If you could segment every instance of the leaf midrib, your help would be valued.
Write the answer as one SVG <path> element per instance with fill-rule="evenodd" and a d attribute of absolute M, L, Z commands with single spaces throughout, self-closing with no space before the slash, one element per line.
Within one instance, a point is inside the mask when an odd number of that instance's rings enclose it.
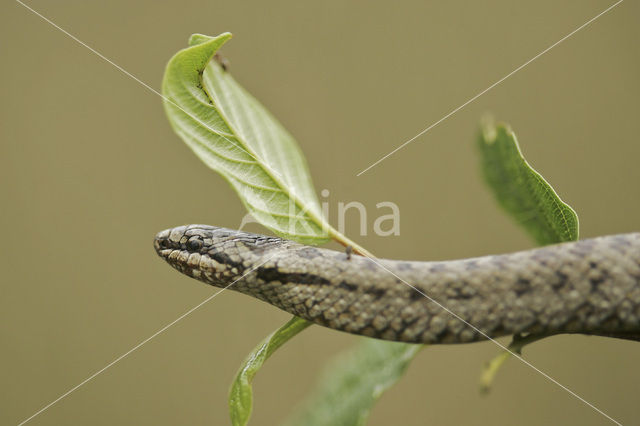
<path fill-rule="evenodd" d="M 573 240 L 571 233 L 569 224 L 563 207 L 567 207 L 567 204 L 563 202 L 555 190 L 538 171 L 531 166 L 524 156 L 521 150 L 520 145 L 516 136 L 512 131 L 505 129 L 506 135 L 514 140 L 518 155 L 522 158 L 523 162 L 527 167 L 534 172 L 534 175 L 539 184 L 539 188 L 542 188 L 544 192 L 549 193 L 555 196 L 549 197 L 551 202 L 560 213 L 564 228 L 561 233 Z M 547 218 L 543 218 L 551 225 L 551 230 L 555 227 L 551 224 Z"/>
<path fill-rule="evenodd" d="M 211 102 L 211 107 L 215 109 L 229 129 L 233 131 L 233 137 L 240 143 L 242 148 L 246 150 L 249 155 L 253 157 L 263 170 L 277 185 L 284 192 L 293 200 L 297 207 L 307 214 L 319 228 L 327 229 L 329 236 L 334 235 L 335 230 L 325 220 L 318 217 L 313 210 L 304 205 L 298 197 L 271 169 L 253 150 L 249 148 L 245 140 L 241 138 L 236 128 L 232 124 L 222 109 L 217 104 L 212 96 L 207 90 L 203 80 L 204 73 L 204 69 L 213 62 L 211 58 L 206 63 L 202 71 L 198 73 L 198 77 L 200 84 L 199 90 L 202 90 Z M 319 234 L 318 238 L 322 237 Z M 213 66 L 217 66 L 215 63 Z M 286 187 L 286 193 L 284 190 Z"/>

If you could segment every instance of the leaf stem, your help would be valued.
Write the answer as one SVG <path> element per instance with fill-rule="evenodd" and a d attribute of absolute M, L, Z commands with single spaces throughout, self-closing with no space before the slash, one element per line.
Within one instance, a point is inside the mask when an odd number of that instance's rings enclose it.
<path fill-rule="evenodd" d="M 496 375 L 501 366 L 514 354 L 521 355 L 523 347 L 529 344 L 553 335 L 555 334 L 536 334 L 534 335 L 528 335 L 524 337 L 520 335 L 514 335 L 512 340 L 507 349 L 503 351 L 488 362 L 483 369 L 480 380 L 480 392 L 483 394 L 487 394 L 490 390 Z"/>
<path fill-rule="evenodd" d="M 329 236 L 335 241 L 346 247 L 350 245 L 355 253 L 362 256 L 372 258 L 376 257 L 370 252 L 352 240 L 329 225 L 327 225 Z"/>

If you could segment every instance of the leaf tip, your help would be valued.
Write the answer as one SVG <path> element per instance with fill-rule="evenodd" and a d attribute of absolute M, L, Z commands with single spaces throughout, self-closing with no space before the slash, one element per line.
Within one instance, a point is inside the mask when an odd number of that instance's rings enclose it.
<path fill-rule="evenodd" d="M 493 117 L 489 113 L 482 118 L 480 122 L 481 142 L 487 144 L 492 144 L 496 141 L 497 137 L 497 129 Z"/>
<path fill-rule="evenodd" d="M 214 40 L 217 40 L 223 43 L 232 37 L 232 33 L 228 32 L 224 32 L 217 36 L 213 37 L 198 33 L 195 33 L 190 36 L 188 42 L 189 47 L 195 46 L 200 44 Z"/>
<path fill-rule="evenodd" d="M 499 138 L 502 135 L 515 140 L 516 136 L 509 124 L 502 122 L 496 122 L 491 114 L 485 114 L 480 121 L 480 142 L 487 145 L 493 145 Z"/>

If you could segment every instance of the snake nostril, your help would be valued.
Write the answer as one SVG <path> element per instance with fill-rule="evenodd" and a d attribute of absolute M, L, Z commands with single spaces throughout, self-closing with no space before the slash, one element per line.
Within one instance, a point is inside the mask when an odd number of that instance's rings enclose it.
<path fill-rule="evenodd" d="M 167 239 L 162 239 L 160 242 L 160 246 L 163 248 L 169 248 L 171 244 L 169 240 Z"/>

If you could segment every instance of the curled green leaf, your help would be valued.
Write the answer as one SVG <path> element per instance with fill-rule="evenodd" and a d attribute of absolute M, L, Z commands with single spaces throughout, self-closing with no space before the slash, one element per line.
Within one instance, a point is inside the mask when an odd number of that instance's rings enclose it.
<path fill-rule="evenodd" d="M 478 139 L 484 176 L 497 201 L 534 239 L 538 244 L 542 245 L 578 240 L 578 218 L 575 212 L 568 204 L 564 203 L 543 177 L 530 166 L 522 154 L 514 133 L 507 125 L 501 124 L 495 125 L 488 121 L 483 123 Z"/>
<path fill-rule="evenodd" d="M 232 36 L 229 32 L 214 37 L 195 34 L 190 39 L 190 46 L 178 52 L 168 63 L 162 85 L 166 113 L 174 130 L 205 164 L 220 174 L 231 184 L 250 213 L 261 223 L 281 236 L 310 244 L 318 244 L 328 241 L 331 229 L 322 216 L 320 204 L 315 193 L 305 160 L 294 139 L 282 126 L 257 100 L 244 90 L 222 66 L 212 59 L 220 47 Z"/>
<path fill-rule="evenodd" d="M 273 353 L 277 349 L 290 339 L 309 326 L 311 323 L 300 318 L 294 317 L 290 321 L 268 336 L 258 345 L 254 349 L 247 357 L 243 363 L 234 380 L 231 387 L 229 397 L 229 406 L 231 422 L 233 426 L 243 426 L 248 423 L 252 409 L 252 381 L 254 376 L 264 363 Z"/>

